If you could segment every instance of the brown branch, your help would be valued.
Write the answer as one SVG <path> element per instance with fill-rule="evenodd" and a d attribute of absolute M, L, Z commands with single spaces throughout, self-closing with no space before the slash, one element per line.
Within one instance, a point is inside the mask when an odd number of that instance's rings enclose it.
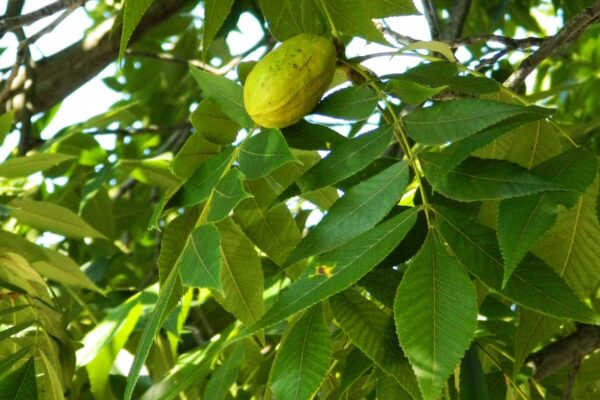
<path fill-rule="evenodd" d="M 459 39 L 452 40 L 448 42 L 451 47 L 466 46 L 473 44 L 492 42 L 501 44 L 510 49 L 516 49 L 527 48 L 536 46 L 540 46 L 546 41 L 551 39 L 553 36 L 540 38 L 536 37 L 528 37 L 519 39 L 498 35 L 488 34 L 490 35 L 480 35 Z"/>
<path fill-rule="evenodd" d="M 555 373 L 567 365 L 574 365 L 579 360 L 592 353 L 600 347 L 600 326 L 580 324 L 575 332 L 550 344 L 539 351 L 530 355 L 527 359 L 527 364 L 533 367 L 534 371 L 532 377 L 537 380 L 540 380 Z"/>
<path fill-rule="evenodd" d="M 424 15 L 428 23 L 432 40 L 440 40 L 440 26 L 436 10 L 431 0 L 422 0 L 422 3 L 424 11 Z"/>
<path fill-rule="evenodd" d="M 554 36 L 545 41 L 538 50 L 525 59 L 520 65 L 518 69 L 512 73 L 504 83 L 505 86 L 514 90 L 523 84 L 528 75 L 543 61 L 555 53 L 560 49 L 573 41 L 592 24 L 596 22 L 600 17 L 600 0 L 597 0 L 594 4 L 584 9 L 565 24 L 565 26 Z"/>
<path fill-rule="evenodd" d="M 31 24 L 41 19 L 52 15 L 62 10 L 80 5 L 86 0 L 59 0 L 54 3 L 48 5 L 32 12 L 27 14 L 17 16 L 7 17 L 0 19 L 0 38 L 6 33 Z"/>
<path fill-rule="evenodd" d="M 471 0 L 456 0 L 450 12 L 451 18 L 450 22 L 446 28 L 443 36 L 445 40 L 454 40 L 458 38 L 462 35 L 463 28 L 470 9 L 471 4 Z"/>
<path fill-rule="evenodd" d="M 35 67 L 36 75 L 36 85 L 31 100 L 31 110 L 33 114 L 45 111 L 57 104 L 87 81 L 96 75 L 117 58 L 119 49 L 120 37 L 120 29 L 113 30 L 114 18 L 102 23 L 82 40 L 53 55 L 39 61 Z M 154 1 L 136 28 L 130 43 L 132 44 L 150 29 L 175 14 L 191 1 L 189 0 L 163 0 Z M 0 108 L 13 109 L 19 114 L 23 109 L 24 103 L 16 96 L 24 90 L 24 74 L 20 74 L 12 85 L 8 101 Z"/>

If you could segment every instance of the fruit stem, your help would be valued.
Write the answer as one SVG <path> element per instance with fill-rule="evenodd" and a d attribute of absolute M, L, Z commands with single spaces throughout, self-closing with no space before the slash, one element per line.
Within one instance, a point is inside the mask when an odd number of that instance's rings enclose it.
<path fill-rule="evenodd" d="M 433 229 L 434 227 L 430 213 L 431 209 L 429 200 L 425 190 L 421 176 L 422 171 L 419 167 L 417 158 L 414 154 L 408 141 L 407 136 L 401 121 L 393 110 L 392 106 L 386 94 L 372 77 L 359 65 L 347 63 L 346 65 L 361 75 L 365 80 L 368 85 L 376 91 L 379 97 L 385 103 L 385 108 L 378 106 L 383 117 L 387 123 L 392 123 L 394 127 L 393 132 L 396 139 L 403 150 L 411 167 L 414 171 L 422 200 L 428 227 L 429 229 Z"/>

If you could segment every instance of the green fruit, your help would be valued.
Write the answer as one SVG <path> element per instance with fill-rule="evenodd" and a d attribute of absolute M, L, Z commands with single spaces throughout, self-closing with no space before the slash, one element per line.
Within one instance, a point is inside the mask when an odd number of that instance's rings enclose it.
<path fill-rule="evenodd" d="M 271 128 L 282 128 L 296 123 L 313 110 L 333 79 L 336 63 L 336 51 L 331 41 L 325 38 L 312 34 L 300 34 L 284 42 L 255 65 L 247 77 L 244 88 L 244 104 L 249 115 L 260 126 Z"/>

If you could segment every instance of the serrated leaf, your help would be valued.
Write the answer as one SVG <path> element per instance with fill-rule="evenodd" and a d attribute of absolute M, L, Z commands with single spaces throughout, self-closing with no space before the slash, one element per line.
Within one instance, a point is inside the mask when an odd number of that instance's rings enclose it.
<path fill-rule="evenodd" d="M 293 148 L 308 150 L 329 150 L 337 145 L 349 141 L 346 137 L 329 128 L 322 125 L 312 124 L 302 119 L 301 121 L 288 127 L 282 129 L 281 131 L 288 145 Z"/>
<path fill-rule="evenodd" d="M 395 335 L 393 319 L 372 303 L 353 290 L 347 290 L 329 299 L 329 303 L 334 317 L 348 338 L 381 369 L 392 377 L 414 398 L 420 398 L 419 391 L 415 377 L 411 370 L 407 360 L 399 346 Z"/>
<path fill-rule="evenodd" d="M 228 396 L 230 388 L 235 382 L 244 357 L 244 348 L 239 344 L 234 346 L 230 354 L 227 355 L 223 363 L 216 369 L 206 385 L 203 398 L 207 400 L 225 400 Z"/>
<path fill-rule="evenodd" d="M 237 169 L 232 169 L 222 178 L 213 190 L 213 196 L 207 216 L 207 222 L 217 222 L 227 217 L 232 210 L 243 200 L 251 196 L 244 190 L 242 179 L 242 173 Z"/>
<path fill-rule="evenodd" d="M 245 128 L 252 128 L 255 124 L 246 112 L 243 103 L 243 96 L 242 87 L 226 77 L 218 76 L 211 73 L 205 72 L 190 65 L 190 72 L 195 79 L 207 98 L 210 98 L 218 104 L 222 112 L 226 114 L 230 119 Z"/>
<path fill-rule="evenodd" d="M 334 26 L 340 31 L 352 36 L 359 36 L 369 41 L 382 43 L 386 43 L 381 33 L 375 28 L 370 15 L 372 6 L 374 2 L 371 1 L 367 2 L 363 0 L 354 3 L 352 7 L 348 7 L 347 0 L 323 0 L 322 3 L 332 20 Z"/>
<path fill-rule="evenodd" d="M 583 148 L 579 148 L 561 154 L 548 160 L 534 168 L 532 172 L 549 179 L 573 190 L 573 192 L 543 192 L 517 198 L 507 199 L 500 202 L 498 217 L 498 239 L 504 260 L 504 276 L 503 281 L 505 284 L 512 272 L 522 258 L 542 235 L 552 227 L 557 217 L 559 204 L 566 205 L 577 197 L 575 191 L 583 192 L 592 182 L 597 171 L 596 157 Z"/>
<path fill-rule="evenodd" d="M 212 157 L 206 161 L 194 172 L 183 186 L 180 193 L 182 205 L 193 205 L 198 204 L 206 200 L 219 181 L 223 173 L 229 164 L 233 153 L 233 147 L 228 147 L 218 154 Z"/>
<path fill-rule="evenodd" d="M 205 58 L 211 43 L 222 25 L 229 14 L 234 3 L 234 0 L 205 0 L 204 5 L 204 12 L 202 45 L 203 55 Z"/>
<path fill-rule="evenodd" d="M 0 382 L 0 399 L 5 400 L 37 400 L 38 396 L 37 390 L 34 360 L 32 356 L 26 363 L 5 377 Z"/>
<path fill-rule="evenodd" d="M 250 198 L 242 201 L 235 209 L 234 213 L 238 222 L 243 230 L 253 243 L 263 251 L 278 265 L 282 265 L 301 238 L 301 234 L 291 213 L 285 204 L 278 203 L 268 209 L 264 209 L 260 207 L 255 198 Z"/>
<path fill-rule="evenodd" d="M 201 164 L 220 152 L 221 147 L 218 145 L 210 142 L 201 135 L 196 134 L 192 134 L 186 141 L 181 149 L 173 159 L 171 163 L 171 169 L 174 174 L 184 179 L 188 179 L 198 168 Z"/>
<path fill-rule="evenodd" d="M 386 257 L 404 237 L 415 223 L 418 210 L 410 209 L 395 216 L 357 237 L 351 241 L 335 250 L 317 258 L 313 266 L 309 266 L 303 273 L 300 278 L 282 292 L 276 302 L 259 322 L 246 330 L 251 333 L 274 324 L 299 312 L 343 290 L 356 282 Z M 324 274 L 319 273 L 319 267 L 329 268 L 328 273 Z"/>
<path fill-rule="evenodd" d="M 41 230 L 48 230 L 68 237 L 79 238 L 91 237 L 92 238 L 105 238 L 103 235 L 87 223 L 80 217 L 69 209 L 52 203 L 41 201 L 36 201 L 24 199 L 14 199 L 7 205 L 10 207 L 9 214 L 21 222 L 34 228 Z"/>
<path fill-rule="evenodd" d="M 426 86 L 408 79 L 397 78 L 389 81 L 386 85 L 386 91 L 399 98 L 404 102 L 413 105 L 417 105 L 429 99 L 435 95 L 440 93 L 448 87 L 447 85 L 432 87 Z"/>
<path fill-rule="evenodd" d="M 591 309 L 581 302 L 563 280 L 549 267 L 536 257 L 530 255 L 516 268 L 504 289 L 501 288 L 503 272 L 503 264 L 496 236 L 494 231 L 451 210 L 440 206 L 436 206 L 436 220 L 438 228 L 445 241 L 447 241 L 455 256 L 465 268 L 487 286 L 513 301 L 527 308 L 552 316 L 586 322 L 592 322 L 596 319 Z"/>
<path fill-rule="evenodd" d="M 382 376 L 378 377 L 376 383 L 376 395 L 378 400 L 404 400 L 413 398 L 403 387 L 399 385 L 397 381 L 393 378 L 391 376 L 382 374 Z"/>
<path fill-rule="evenodd" d="M 122 59 L 130 39 L 136 27 L 151 4 L 153 0 L 126 0 L 124 5 L 122 34 L 121 35 L 119 51 L 119 60 Z"/>
<path fill-rule="evenodd" d="M 452 143 L 443 149 L 438 153 L 437 160 L 440 164 L 436 170 L 437 174 L 429 176 L 432 181 L 436 181 L 452 170 L 462 162 L 470 155 L 477 150 L 497 139 L 503 135 L 534 119 L 540 118 L 538 114 L 525 114 L 510 118 L 483 130 L 480 132 L 460 141 Z"/>
<path fill-rule="evenodd" d="M 586 298 L 596 289 L 600 279 L 600 240 L 600 226 L 595 213 L 597 195 L 600 180 L 597 176 L 594 183 L 581 195 L 577 199 L 573 207 L 559 212 L 557 220 L 553 228 L 543 235 L 533 248 L 533 252 L 541 258 L 566 280 L 579 296 Z"/>
<path fill-rule="evenodd" d="M 241 127 L 227 116 L 220 108 L 217 103 L 210 99 L 204 99 L 190 115 L 190 120 L 194 129 L 208 141 L 220 145 L 227 145 L 234 142 Z"/>
<path fill-rule="evenodd" d="M 316 0 L 259 0 L 260 7 L 269 25 L 269 30 L 277 40 L 283 41 L 301 33 L 313 33 L 319 35 L 323 34 L 327 29 L 327 24 Z"/>
<path fill-rule="evenodd" d="M 392 138 L 392 126 L 385 126 L 362 134 L 356 138 L 342 143 L 333 147 L 330 153 L 321 161 L 315 165 L 297 180 L 297 184 L 304 192 L 335 184 L 339 181 L 348 177 L 360 171 L 365 168 L 386 149 L 391 142 Z"/>
<path fill-rule="evenodd" d="M 351 86 L 337 91 L 331 94 L 322 100 L 314 111 L 315 114 L 347 120 L 366 120 L 373 112 L 379 100 L 377 93 L 372 89 L 367 86 Z"/>
<path fill-rule="evenodd" d="M 237 319 L 247 324 L 255 324 L 264 313 L 264 304 L 263 300 L 264 280 L 259 257 L 252 244 L 237 225 L 229 217 L 217 224 L 221 239 L 222 254 L 221 265 L 221 282 L 224 296 L 214 293 L 217 299 L 225 309 L 235 315 Z"/>
<path fill-rule="evenodd" d="M 429 400 L 437 399 L 442 387 L 464 354 L 473 338 L 477 324 L 477 295 L 473 284 L 456 259 L 449 255 L 437 237 L 430 233 L 420 251 L 412 260 L 398 288 L 394 306 L 394 316 L 398 337 L 403 350 L 409 359 L 415 373 L 424 399 Z"/>
<path fill-rule="evenodd" d="M 402 161 L 392 165 L 381 172 L 349 189 L 344 196 L 333 205 L 317 226 L 312 229 L 297 246 L 286 261 L 286 265 L 290 265 L 304 258 L 334 249 L 371 228 L 384 217 L 399 200 L 403 194 L 408 181 L 408 170 L 406 161 Z"/>
<path fill-rule="evenodd" d="M 523 114 L 533 114 L 540 119 L 552 114 L 549 110 L 534 106 L 524 106 L 481 99 L 460 99 L 445 102 L 423 109 L 415 111 L 407 115 L 403 120 L 408 135 L 418 142 L 430 145 L 443 144 L 464 139 L 494 125 L 503 120 Z"/>
<path fill-rule="evenodd" d="M 212 288 L 218 291 L 222 291 L 220 274 L 221 265 L 220 236 L 218 230 L 212 225 L 203 225 L 194 229 L 188 239 L 185 246 L 180 259 L 180 271 L 183 284 L 187 286 L 203 288 Z"/>
<path fill-rule="evenodd" d="M 315 305 L 294 323 L 290 323 L 284 332 L 272 366 L 271 375 L 271 389 L 276 398 L 293 400 L 310 399 L 319 388 L 328 370 L 332 356 L 332 342 L 328 328 L 323 317 L 323 310 L 321 305 Z"/>
<path fill-rule="evenodd" d="M 72 155 L 55 153 L 36 153 L 29 156 L 12 158 L 5 161 L 0 164 L 0 176 L 7 178 L 15 178 L 28 176 L 36 172 L 43 171 L 50 168 L 67 161 L 75 159 L 76 157 Z"/>
<path fill-rule="evenodd" d="M 253 179 L 266 175 L 277 168 L 286 163 L 297 161 L 291 153 L 284 138 L 278 129 L 266 129 L 251 138 L 240 147 L 238 159 L 240 169 L 248 178 Z"/>
<path fill-rule="evenodd" d="M 565 186 L 553 181 L 535 174 L 516 164 L 501 160 L 483 159 L 472 157 L 468 158 L 453 170 L 448 172 L 444 175 L 440 172 L 444 157 L 432 152 L 419 154 L 419 159 L 423 168 L 425 175 L 430 181 L 435 190 L 453 199 L 461 201 L 495 200 L 523 196 L 544 191 L 561 190 L 569 190 Z"/>

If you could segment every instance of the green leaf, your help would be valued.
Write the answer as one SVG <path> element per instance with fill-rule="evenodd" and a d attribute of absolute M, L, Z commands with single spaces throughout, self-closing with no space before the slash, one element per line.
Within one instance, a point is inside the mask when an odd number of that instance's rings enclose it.
<path fill-rule="evenodd" d="M 129 174 L 133 178 L 143 183 L 165 189 L 176 185 L 180 183 L 180 179 L 172 173 L 169 169 L 170 162 L 168 160 L 159 158 L 154 159 L 134 160 L 129 160 L 121 159 L 118 164 L 118 168 Z"/>
<path fill-rule="evenodd" d="M 237 225 L 229 218 L 216 224 L 221 236 L 222 255 L 221 264 L 221 282 L 224 296 L 214 292 L 215 296 L 225 309 L 235 315 L 237 319 L 247 324 L 255 324 L 264 313 L 264 304 L 263 300 L 264 280 L 259 257 L 252 244 Z"/>
<path fill-rule="evenodd" d="M 522 365 L 528 355 L 540 344 L 556 336 L 559 331 L 563 321 L 525 309 L 520 309 L 519 316 L 514 341 L 514 356 L 513 373 L 516 374 L 520 371 Z"/>
<path fill-rule="evenodd" d="M 7 178 L 14 178 L 28 176 L 36 172 L 44 171 L 63 162 L 75 159 L 76 157 L 72 155 L 53 153 L 36 153 L 29 156 L 12 158 L 5 161 L 0 165 L 0 176 Z"/>
<path fill-rule="evenodd" d="M 419 158 L 426 176 L 430 181 L 435 190 L 450 198 L 461 201 L 496 200 L 522 196 L 543 191 L 558 190 L 569 190 L 565 186 L 553 181 L 537 175 L 516 164 L 501 160 L 483 159 L 472 157 L 468 158 L 455 169 L 442 176 L 441 170 L 444 157 L 432 152 L 419 154 Z"/>
<path fill-rule="evenodd" d="M 342 398 L 355 382 L 373 366 L 373 362 L 361 351 L 356 347 L 346 358 L 344 368 L 341 377 L 341 381 L 339 385 L 328 399 L 335 400 Z M 390 377 L 395 383 L 395 379 Z"/>
<path fill-rule="evenodd" d="M 131 368 L 130 367 L 124 394 L 124 400 L 130 400 L 132 396 L 141 371 L 150 351 L 150 349 L 158 332 L 164 321 L 176 285 L 179 281 L 179 270 L 176 266 L 170 272 L 161 288 L 158 298 L 149 319 L 147 321 L 138 343 Z"/>
<path fill-rule="evenodd" d="M 202 164 L 209 159 L 220 152 L 221 148 L 219 145 L 210 142 L 201 135 L 196 134 L 192 134 L 187 140 L 181 149 L 174 158 L 171 163 L 171 169 L 174 174 L 184 179 L 188 179 L 198 168 Z"/>
<path fill-rule="evenodd" d="M 7 134 L 10 133 L 13 123 L 15 114 L 15 110 L 12 110 L 7 112 L 0 115 L 0 144 L 2 144 Z"/>
<path fill-rule="evenodd" d="M 299 312 L 345 289 L 356 282 L 372 269 L 390 253 L 404 237 L 415 223 L 418 209 L 410 209 L 391 218 L 335 250 L 317 258 L 312 266 L 307 267 L 299 279 L 282 292 L 276 302 L 259 322 L 246 330 L 251 333 L 274 324 Z M 321 266 L 329 270 L 327 274 L 318 273 Z"/>
<path fill-rule="evenodd" d="M 242 174 L 238 169 L 232 169 L 223 177 L 214 189 L 213 196 L 207 216 L 207 222 L 217 222 L 227 217 L 232 210 L 243 200 L 251 196 L 243 189 Z"/>
<path fill-rule="evenodd" d="M 20 323 L 0 331 L 0 341 L 4 340 L 18 333 L 35 324 L 37 322 L 34 320 L 30 320 L 22 323 Z"/>
<path fill-rule="evenodd" d="M 218 291 L 222 291 L 221 280 L 221 265 L 220 236 L 218 231 L 214 225 L 203 225 L 194 229 L 187 241 L 180 259 L 180 271 L 183 284 L 187 286 L 203 288 L 212 288 Z"/>
<path fill-rule="evenodd" d="M 224 400 L 228 397 L 230 388 L 236 381 L 244 356 L 244 349 L 241 344 L 237 344 L 233 348 L 230 354 L 227 355 L 223 363 L 216 369 L 208 382 L 204 391 L 204 399 L 209 400 Z"/>
<path fill-rule="evenodd" d="M 348 338 L 381 369 L 392 377 L 414 398 L 420 398 L 419 391 L 415 377 L 409 366 L 408 361 L 400 348 L 395 334 L 393 319 L 374 304 L 366 299 L 355 291 L 350 289 L 330 298 L 329 302 L 334 317 Z"/>
<path fill-rule="evenodd" d="M 223 173 L 228 166 L 234 150 L 233 147 L 228 147 L 218 154 L 212 157 L 205 162 L 194 172 L 183 186 L 180 192 L 181 200 L 182 204 L 188 206 L 198 204 L 206 200 L 214 188 L 220 180 Z"/>
<path fill-rule="evenodd" d="M 356 138 L 344 142 L 338 145 L 334 146 L 330 153 L 321 161 L 308 170 L 297 182 L 302 191 L 309 191 L 334 184 L 364 169 L 388 147 L 392 139 L 392 126 L 384 126 L 369 132 L 362 134 Z"/>
<path fill-rule="evenodd" d="M 394 315 L 398 337 L 402 348 L 410 361 L 418 381 L 424 400 L 436 400 L 443 386 L 464 354 L 473 338 L 477 324 L 477 295 L 473 284 L 456 259 L 450 256 L 436 236 L 430 233 L 418 254 L 412 260 L 398 288 L 394 306 Z"/>
<path fill-rule="evenodd" d="M 292 400 L 311 399 L 319 388 L 328 371 L 332 356 L 332 342 L 327 325 L 324 320 L 322 305 L 315 305 L 304 313 L 296 322 L 290 323 L 284 332 L 272 366 L 271 375 L 271 388 L 275 398 Z"/>
<path fill-rule="evenodd" d="M 10 372 L 13 366 L 31 352 L 31 344 L 17 351 L 12 353 L 0 360 L 0 379 Z"/>
<path fill-rule="evenodd" d="M 389 81 L 386 85 L 386 91 L 399 98 L 404 102 L 413 105 L 417 105 L 429 99 L 449 87 L 445 85 L 441 86 L 431 87 L 403 78 L 397 78 Z"/>
<path fill-rule="evenodd" d="M 190 71 L 207 98 L 210 98 L 218 104 L 222 112 L 226 114 L 230 119 L 245 128 L 252 128 L 255 124 L 247 114 L 243 104 L 243 96 L 242 87 L 231 80 L 227 78 L 203 71 L 190 65 Z"/>
<path fill-rule="evenodd" d="M 43 276 L 67 286 L 71 286 L 83 288 L 101 293 L 101 289 L 96 286 L 79 267 L 79 265 L 71 258 L 57 251 L 47 249 L 43 249 L 47 260 L 39 260 L 31 262 L 31 266 Z"/>
<path fill-rule="evenodd" d="M 464 358 L 461 363 L 460 368 L 460 400 L 489 400 L 490 398 L 488 391 L 487 383 L 479 356 L 476 344 L 472 343 L 466 353 Z"/>
<path fill-rule="evenodd" d="M 467 138 L 457 142 L 452 143 L 441 150 L 436 157 L 440 167 L 435 170 L 436 174 L 429 177 L 432 181 L 438 180 L 456 167 L 475 151 L 490 143 L 510 131 L 534 119 L 540 118 L 538 114 L 525 114 L 509 118 Z M 430 170 L 430 174 L 434 172 Z"/>
<path fill-rule="evenodd" d="M 91 237 L 92 238 L 105 238 L 102 234 L 88 224 L 71 210 L 53 203 L 23 199 L 14 199 L 8 204 L 9 208 L 9 214 L 21 222 L 34 228 L 41 230 L 48 230 L 68 237 L 79 238 Z"/>
<path fill-rule="evenodd" d="M 348 120 L 366 120 L 373 112 L 378 102 L 378 96 L 376 92 L 367 86 L 351 86 L 337 91 L 322 100 L 314 111 L 314 113 L 330 117 Z"/>
<path fill-rule="evenodd" d="M 269 30 L 278 41 L 283 41 L 301 33 L 313 33 L 319 35 L 324 34 L 327 30 L 327 24 L 323 15 L 318 5 L 318 0 L 259 0 L 260 7 L 269 25 Z"/>
<path fill-rule="evenodd" d="M 408 135 L 418 142 L 431 145 L 442 144 L 464 139 L 508 118 L 523 114 L 534 114 L 536 118 L 543 118 L 552 114 L 549 110 L 534 106 L 524 106 L 481 99 L 460 99 L 441 103 L 428 108 L 417 110 L 407 115 L 403 120 Z"/>
<path fill-rule="evenodd" d="M 123 57 L 130 39 L 136 27 L 151 4 L 153 0 L 126 0 L 124 6 L 122 35 L 121 33 L 119 56 L 120 61 Z"/>
<path fill-rule="evenodd" d="M 0 382 L 0 399 L 5 400 L 38 400 L 34 360 L 32 356 L 25 364 L 5 377 Z"/>
<path fill-rule="evenodd" d="M 567 201 L 576 200 L 575 192 L 542 192 L 527 196 L 504 200 L 499 203 L 498 226 L 498 239 L 504 260 L 504 276 L 503 280 L 505 284 L 512 272 L 522 258 L 542 235 L 551 228 L 557 218 L 559 204 L 564 204 L 565 196 Z M 538 175 L 558 183 L 575 191 L 584 192 L 594 179 L 597 169 L 596 157 L 583 148 L 579 148 L 561 154 L 548 160 L 534 168 L 532 172 Z"/>
<path fill-rule="evenodd" d="M 384 217 L 399 200 L 403 194 L 408 180 L 408 170 L 406 161 L 402 161 L 394 164 L 383 171 L 349 189 L 343 197 L 335 203 L 319 223 L 307 234 L 290 255 L 285 264 L 290 265 L 304 258 L 334 249 L 345 243 L 371 228 Z"/>
<path fill-rule="evenodd" d="M 371 17 L 372 7 L 375 2 L 362 0 L 356 1 L 349 8 L 346 0 L 322 0 L 322 3 L 330 17 L 336 29 L 351 36 L 359 36 L 369 41 L 382 43 L 386 43 L 382 35 L 375 27 L 371 19 L 376 17 Z M 382 0 L 375 0 L 379 3 Z"/>
<path fill-rule="evenodd" d="M 291 213 L 284 203 L 278 203 L 267 209 L 261 208 L 254 197 L 242 201 L 234 210 L 235 217 L 244 232 L 254 244 L 258 247 L 278 265 L 282 265 L 301 238 L 301 234 Z"/>
<path fill-rule="evenodd" d="M 238 159 L 239 166 L 241 170 L 248 178 L 253 179 L 266 175 L 277 168 L 286 163 L 297 161 L 291 153 L 284 138 L 278 129 L 267 129 L 252 137 L 240 147 L 240 151 Z"/>
<path fill-rule="evenodd" d="M 202 42 L 203 58 L 206 58 L 210 45 L 222 25 L 229 14 L 234 3 L 234 0 L 205 0 L 204 5 L 203 36 Z"/>
<path fill-rule="evenodd" d="M 378 377 L 376 383 L 376 395 L 378 400 L 404 400 L 408 399 L 413 398 L 403 387 L 399 385 L 397 381 L 389 375 L 381 374 L 382 376 Z"/>
<path fill-rule="evenodd" d="M 419 13 L 412 0 L 375 0 L 367 2 L 371 5 L 370 14 L 370 18 L 382 18 L 394 16 L 409 15 L 418 15 Z"/>
<path fill-rule="evenodd" d="M 195 110 L 191 113 L 190 118 L 192 125 L 197 132 L 210 142 L 221 145 L 226 145 L 230 144 L 236 140 L 238 131 L 242 128 L 223 113 L 217 103 L 210 99 L 204 99 Z"/>
<path fill-rule="evenodd" d="M 577 199 L 573 207 L 559 212 L 557 220 L 554 226 L 540 238 L 534 247 L 533 252 L 541 258 L 559 274 L 579 296 L 586 298 L 595 291 L 600 280 L 600 240 L 600 224 L 595 214 L 596 202 L 600 178 L 597 176 L 593 184 L 581 195 Z"/>
<path fill-rule="evenodd" d="M 300 122 L 282 129 L 281 131 L 288 145 L 293 148 L 308 150 L 329 150 L 337 145 L 349 141 L 346 137 L 329 128 L 322 125 L 312 124 L 302 119 Z"/>
<path fill-rule="evenodd" d="M 563 280 L 550 268 L 539 259 L 529 254 L 518 266 L 507 283 L 504 289 L 501 288 L 503 272 L 503 262 L 497 242 L 496 233 L 492 230 L 462 215 L 441 206 L 436 206 L 436 220 L 439 231 L 452 250 L 455 256 L 465 268 L 487 286 L 511 300 L 527 308 L 552 316 L 586 322 L 592 322 L 596 319 L 591 309 L 581 302 Z"/>

